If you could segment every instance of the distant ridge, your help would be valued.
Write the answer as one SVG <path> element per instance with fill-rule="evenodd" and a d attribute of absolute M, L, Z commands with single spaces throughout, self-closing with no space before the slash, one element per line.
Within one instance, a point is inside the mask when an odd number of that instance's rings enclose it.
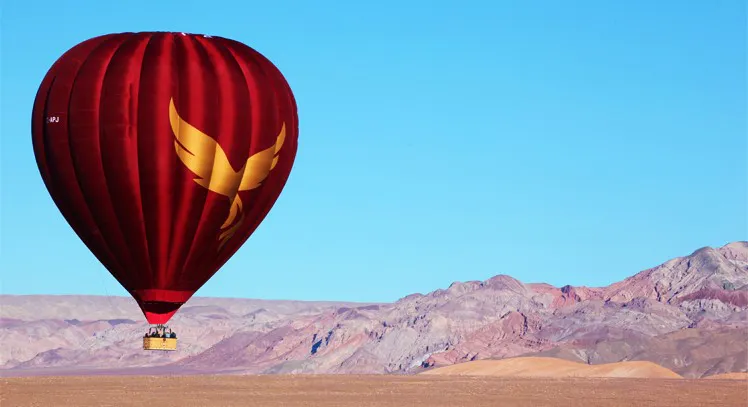
<path fill-rule="evenodd" d="M 410 294 L 393 303 L 379 304 L 258 300 L 194 297 L 169 323 L 179 333 L 179 350 L 167 354 L 143 352 L 140 338 L 148 327 L 134 300 L 122 297 L 69 296 L 0 296 L 0 368 L 2 376 L 85 372 L 89 374 L 135 374 L 139 372 L 242 373 L 412 373 L 465 362 L 519 357 L 550 357 L 595 366 L 621 361 L 652 362 L 689 379 L 748 370 L 748 242 L 740 241 L 717 248 L 705 247 L 605 287 L 557 287 L 541 283 L 525 284 L 503 273 L 484 281 L 455 282 L 448 287 L 424 294 Z"/>

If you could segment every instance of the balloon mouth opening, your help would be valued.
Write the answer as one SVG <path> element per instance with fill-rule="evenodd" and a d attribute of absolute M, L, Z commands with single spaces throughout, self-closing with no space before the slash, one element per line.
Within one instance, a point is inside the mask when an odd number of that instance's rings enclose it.
<path fill-rule="evenodd" d="M 130 291 L 138 303 L 146 318 L 150 324 L 165 324 L 192 295 L 195 291 L 183 291 L 159 289 L 143 289 Z"/>
<path fill-rule="evenodd" d="M 157 301 L 150 301 L 148 302 L 143 302 L 139 304 L 147 320 L 151 324 L 165 324 L 176 312 L 184 303 L 163 302 Z"/>

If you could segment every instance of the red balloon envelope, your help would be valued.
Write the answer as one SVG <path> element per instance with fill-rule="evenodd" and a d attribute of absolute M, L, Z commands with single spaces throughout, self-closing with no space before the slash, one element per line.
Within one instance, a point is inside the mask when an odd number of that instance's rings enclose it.
<path fill-rule="evenodd" d="M 59 210 L 88 248 L 137 301 L 150 324 L 163 324 L 239 249 L 263 220 L 280 194 L 292 169 L 297 148 L 298 124 L 295 99 L 285 79 L 271 62 L 252 48 L 230 39 L 181 33 L 152 32 L 108 34 L 84 41 L 63 54 L 49 70 L 38 91 L 33 109 L 32 126 L 34 152 L 43 181 Z"/>

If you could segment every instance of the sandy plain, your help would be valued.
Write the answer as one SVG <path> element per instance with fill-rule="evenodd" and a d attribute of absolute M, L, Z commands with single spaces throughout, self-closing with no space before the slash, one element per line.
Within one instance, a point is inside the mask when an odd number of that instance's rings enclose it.
<path fill-rule="evenodd" d="M 100 407 L 111 406 L 195 406 L 294 407 L 298 406 L 331 407 L 390 407 L 421 406 L 438 407 L 587 406 L 606 407 L 610 406 L 643 407 L 662 406 L 685 407 L 729 406 L 748 407 L 748 384 L 742 380 L 634 379 L 630 378 L 512 378 L 449 376 L 413 376 L 305 375 L 225 376 L 88 376 L 0 378 L 0 407 L 50 406 Z"/>

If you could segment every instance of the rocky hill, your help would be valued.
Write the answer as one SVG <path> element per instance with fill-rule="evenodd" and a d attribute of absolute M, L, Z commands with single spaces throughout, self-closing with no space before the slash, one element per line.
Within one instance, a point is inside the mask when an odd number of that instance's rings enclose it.
<path fill-rule="evenodd" d="M 651 361 L 688 378 L 748 370 L 748 242 L 735 242 L 719 248 L 702 248 L 688 256 L 677 258 L 606 287 L 555 287 L 545 284 L 526 284 L 503 274 L 484 281 L 459 282 L 425 295 L 412 294 L 394 303 L 368 304 L 193 298 L 170 322 L 180 333 L 179 350 L 171 353 L 143 352 L 140 339 L 147 326 L 135 303 L 130 298 L 83 296 L 0 296 L 0 375 L 65 373 L 194 372 L 297 373 L 417 373 L 429 368 L 480 359 L 497 359 L 516 356 L 552 356 L 592 365 L 624 361 Z"/>

